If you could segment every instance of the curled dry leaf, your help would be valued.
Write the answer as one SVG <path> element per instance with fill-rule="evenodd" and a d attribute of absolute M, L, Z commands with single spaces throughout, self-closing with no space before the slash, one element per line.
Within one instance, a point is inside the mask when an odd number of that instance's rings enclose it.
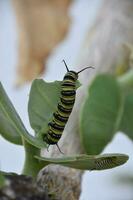
<path fill-rule="evenodd" d="M 68 16 L 68 8 L 72 0 L 33 0 L 13 0 L 13 4 L 16 12 L 18 26 L 19 34 L 19 49 L 18 56 L 17 85 L 23 84 L 26 81 L 30 81 L 32 80 L 43 72 L 45 68 L 45 63 L 48 56 L 56 45 L 63 39 L 68 30 L 70 20 Z"/>

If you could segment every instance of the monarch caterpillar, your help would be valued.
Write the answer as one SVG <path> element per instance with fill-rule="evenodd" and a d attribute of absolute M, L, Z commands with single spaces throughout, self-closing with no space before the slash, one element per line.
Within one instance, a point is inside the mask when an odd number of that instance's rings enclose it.
<path fill-rule="evenodd" d="M 83 69 L 78 72 L 72 71 L 69 70 L 65 61 L 63 60 L 64 63 L 67 70 L 67 72 L 64 77 L 63 80 L 61 87 L 61 93 L 59 102 L 57 106 L 57 109 L 53 114 L 52 120 L 48 123 L 48 130 L 46 134 L 44 134 L 43 140 L 48 144 L 48 148 L 51 145 L 56 145 L 61 153 L 62 153 L 58 145 L 58 142 L 61 137 L 66 124 L 71 113 L 75 102 L 76 88 L 76 82 L 78 78 L 78 74 L 85 70 L 89 68 L 94 68 L 92 67 L 87 67 Z"/>

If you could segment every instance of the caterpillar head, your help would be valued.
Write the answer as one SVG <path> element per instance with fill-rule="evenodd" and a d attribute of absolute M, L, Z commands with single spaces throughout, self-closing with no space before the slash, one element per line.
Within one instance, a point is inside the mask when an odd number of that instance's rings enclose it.
<path fill-rule="evenodd" d="M 81 69 L 83 70 L 77 71 L 79 72 L 71 71 L 69 70 L 67 65 L 64 59 L 63 61 L 67 70 L 67 74 L 64 76 L 68 77 L 66 76 L 74 77 L 72 78 L 76 81 L 78 78 L 78 74 L 87 69 L 90 68 L 94 69 L 95 68 L 91 66 Z"/>
<path fill-rule="evenodd" d="M 65 74 L 64 79 L 70 79 L 74 81 L 76 81 L 78 78 L 78 73 L 74 71 L 69 71 Z"/>

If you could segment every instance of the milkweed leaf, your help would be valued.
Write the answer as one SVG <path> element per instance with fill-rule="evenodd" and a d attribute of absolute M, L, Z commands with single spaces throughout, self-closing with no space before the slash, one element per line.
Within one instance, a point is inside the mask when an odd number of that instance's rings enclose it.
<path fill-rule="evenodd" d="M 23 124 L 14 108 L 5 91 L 1 83 L 0 84 L 0 134 L 7 140 L 15 144 L 22 145 L 21 134 L 20 136 L 19 132 L 25 131 L 24 125 Z"/>
<path fill-rule="evenodd" d="M 122 165 L 128 160 L 128 156 L 124 154 L 112 154 L 94 155 L 88 155 L 82 154 L 84 155 L 77 155 L 69 157 L 55 158 L 50 158 L 35 156 L 36 158 L 40 160 L 40 162 L 44 162 L 44 166 L 51 164 L 56 164 L 60 165 L 77 169 L 84 170 L 102 170 L 109 169 Z"/>
<path fill-rule="evenodd" d="M 31 126 L 35 131 L 37 133 L 41 130 L 43 126 L 48 124 L 50 118 L 52 117 L 53 111 L 55 111 L 59 100 L 61 87 L 61 82 L 59 81 L 57 81 L 49 83 L 46 82 L 41 79 L 35 79 L 32 84 L 32 86 L 30 92 L 28 107 L 29 118 Z"/>
<path fill-rule="evenodd" d="M 0 84 L 0 134 L 7 140 L 15 144 L 22 145 L 22 137 L 23 137 L 30 143 L 39 148 L 41 148 L 45 146 L 45 143 L 29 134 L 19 116 L 10 100 L 5 91 L 1 83 Z"/>
<path fill-rule="evenodd" d="M 113 76 L 109 75 L 98 75 L 92 83 L 89 89 L 89 95 L 88 95 L 82 110 L 80 121 L 80 129 L 82 142 L 87 154 L 95 155 L 96 154 L 100 154 L 101 152 L 105 147 L 112 139 L 114 135 L 118 129 L 123 109 L 123 99 L 118 85 L 116 80 Z"/>

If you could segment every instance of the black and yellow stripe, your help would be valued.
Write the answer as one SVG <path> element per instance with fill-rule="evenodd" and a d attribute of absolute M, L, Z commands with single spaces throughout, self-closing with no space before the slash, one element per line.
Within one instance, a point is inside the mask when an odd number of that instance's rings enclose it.
<path fill-rule="evenodd" d="M 47 133 L 45 136 L 44 140 L 50 145 L 57 144 L 61 136 L 67 122 L 70 115 L 72 111 L 75 100 L 76 90 L 76 80 L 78 79 L 78 75 L 76 72 L 70 71 L 65 74 L 63 81 L 61 88 L 62 88 L 61 93 L 60 100 L 57 107 L 57 110 L 54 114 L 53 112 L 53 117 L 50 123 L 48 124 L 49 128 Z"/>
<path fill-rule="evenodd" d="M 69 71 L 69 70 L 64 60 L 63 61 L 67 70 L 67 72 L 64 77 L 63 82 L 61 86 L 61 93 L 60 100 L 58 104 L 56 112 L 53 113 L 53 115 L 52 119 L 49 123 L 48 126 L 48 130 L 46 134 L 44 134 L 44 140 L 47 144 L 52 145 L 56 144 L 58 147 L 58 144 L 57 144 L 62 135 L 62 133 L 64 129 L 69 117 L 71 113 L 75 102 L 76 90 L 76 82 L 78 78 L 78 74 L 88 68 L 94 68 L 92 67 L 87 67 L 78 72 L 73 71 Z"/>

